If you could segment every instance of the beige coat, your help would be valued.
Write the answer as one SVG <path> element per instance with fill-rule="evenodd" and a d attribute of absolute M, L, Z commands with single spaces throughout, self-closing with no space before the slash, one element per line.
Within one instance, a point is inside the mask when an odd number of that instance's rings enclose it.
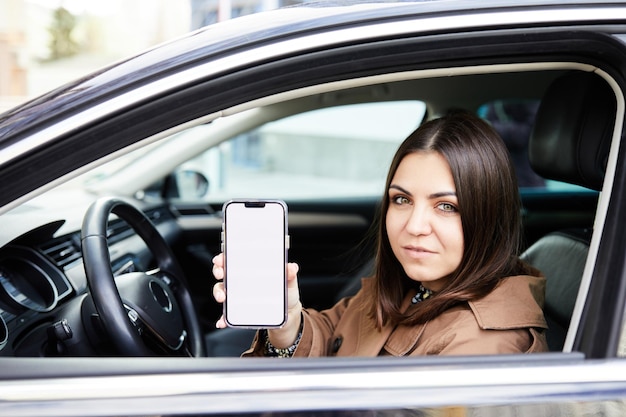
<path fill-rule="evenodd" d="M 380 332 L 376 329 L 374 320 L 365 312 L 368 299 L 373 296 L 374 279 L 364 278 L 362 288 L 354 297 L 341 300 L 333 308 L 320 312 L 304 309 L 303 335 L 293 357 L 337 356 L 418 355 L 457 355 L 543 352 L 547 350 L 545 335 L 546 323 L 542 310 L 545 288 L 545 279 L 540 277 L 524 276 L 507 277 L 489 294 L 481 299 L 461 304 L 450 309 L 425 324 L 416 326 L 385 326 Z M 263 356 L 263 344 L 255 341 L 245 356 Z M 403 303 L 404 309 L 412 308 L 410 300 L 414 294 L 407 294 Z"/>

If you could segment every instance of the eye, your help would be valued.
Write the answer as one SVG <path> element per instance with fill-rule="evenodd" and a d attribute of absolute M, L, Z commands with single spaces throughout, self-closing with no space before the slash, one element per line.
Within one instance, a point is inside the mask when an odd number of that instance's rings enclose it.
<path fill-rule="evenodd" d="M 445 202 L 440 202 L 437 206 L 438 209 L 444 212 L 449 213 L 454 213 L 458 212 L 458 211 L 457 207 L 453 204 Z"/>
<path fill-rule="evenodd" d="M 405 196 L 401 195 L 399 195 L 391 198 L 392 203 L 396 205 L 399 205 L 410 204 L 410 200 Z"/>

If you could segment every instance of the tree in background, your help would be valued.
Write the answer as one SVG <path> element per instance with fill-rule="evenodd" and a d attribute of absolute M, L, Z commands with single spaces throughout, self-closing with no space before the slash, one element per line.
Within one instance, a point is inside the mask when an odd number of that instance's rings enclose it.
<path fill-rule="evenodd" d="M 49 45 L 50 51 L 50 60 L 55 60 L 72 56 L 78 53 L 80 48 L 77 42 L 72 37 L 72 33 L 76 25 L 76 18 L 67 9 L 60 7 L 54 11 L 52 24 L 49 30 L 51 36 L 51 40 Z"/>

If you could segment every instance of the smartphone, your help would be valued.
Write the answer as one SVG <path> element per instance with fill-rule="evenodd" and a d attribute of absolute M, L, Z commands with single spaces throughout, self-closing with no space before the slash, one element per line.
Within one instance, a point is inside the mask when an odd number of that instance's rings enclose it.
<path fill-rule="evenodd" d="M 226 300 L 224 304 L 224 315 L 227 325 L 233 327 L 260 328 L 280 328 L 287 320 L 287 277 L 286 273 L 288 245 L 287 205 L 281 200 L 231 200 L 223 205 L 223 228 L 222 239 L 224 258 Z"/>

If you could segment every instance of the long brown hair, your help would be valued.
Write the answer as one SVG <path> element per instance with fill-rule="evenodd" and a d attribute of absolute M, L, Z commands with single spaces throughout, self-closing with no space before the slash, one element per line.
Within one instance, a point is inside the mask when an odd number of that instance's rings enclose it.
<path fill-rule="evenodd" d="M 505 277 L 522 273 L 537 274 L 533 268 L 524 264 L 518 258 L 521 242 L 521 206 L 515 173 L 507 149 L 498 134 L 487 122 L 467 112 L 455 112 L 423 124 L 401 144 L 392 161 L 387 178 L 378 219 L 378 233 L 375 271 L 376 293 L 371 312 L 380 328 L 386 323 L 418 324 L 433 318 L 452 306 L 461 302 L 478 298 L 487 294 Z M 404 157 L 415 152 L 438 152 L 447 160 L 453 176 L 462 224 L 464 243 L 464 252 L 459 266 L 449 277 L 446 288 L 434 296 L 418 304 L 407 313 L 401 313 L 400 306 L 408 289 L 416 284 L 405 273 L 402 266 L 392 252 L 387 233 L 385 220 L 389 206 L 388 192 L 391 180 Z"/>

